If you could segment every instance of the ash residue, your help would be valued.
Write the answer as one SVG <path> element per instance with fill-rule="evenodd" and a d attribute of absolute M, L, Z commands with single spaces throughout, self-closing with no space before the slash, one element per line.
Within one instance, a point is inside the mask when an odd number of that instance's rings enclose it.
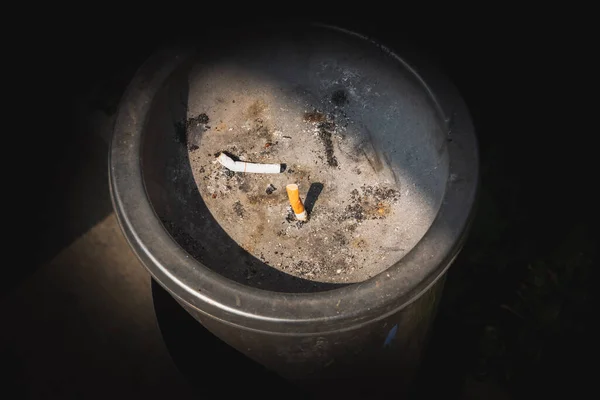
<path fill-rule="evenodd" d="M 267 104 L 261 99 L 257 99 L 250 105 L 246 111 L 248 117 L 252 118 L 256 118 L 262 115 L 263 113 L 267 108 Z"/>
<path fill-rule="evenodd" d="M 368 185 L 363 185 L 361 188 L 364 196 L 372 196 L 374 201 L 379 202 L 387 200 L 392 201 L 397 201 L 400 197 L 400 193 L 398 190 L 391 188 L 387 188 L 379 186 L 376 187 Z"/>
<path fill-rule="evenodd" d="M 364 220 L 365 218 L 365 210 L 363 206 L 358 203 L 354 203 L 347 206 L 346 207 L 344 211 L 344 215 L 340 219 L 342 220 L 353 219 L 359 222 Z"/>
<path fill-rule="evenodd" d="M 216 199 L 216 194 L 220 197 L 228 194 L 233 190 L 241 190 L 246 184 L 246 179 L 242 173 L 236 173 L 217 163 L 212 163 L 208 165 L 201 165 L 198 169 L 199 177 L 202 181 L 207 194 Z"/>
<path fill-rule="evenodd" d="M 400 197 L 400 192 L 396 189 L 378 186 L 364 185 L 359 189 L 354 189 L 350 194 L 351 204 L 347 205 L 338 221 L 353 220 L 357 222 L 361 222 L 367 219 L 383 219 L 387 217 L 391 211 L 390 204 L 398 201 Z"/>
<path fill-rule="evenodd" d="M 269 128 L 265 125 L 264 120 L 257 118 L 255 121 L 255 125 L 250 133 L 250 134 L 254 134 L 264 139 L 268 140 L 272 140 L 272 133 L 271 133 Z"/>
<path fill-rule="evenodd" d="M 321 123 L 326 122 L 327 118 L 324 114 L 316 110 L 313 111 L 304 113 L 303 117 L 305 122 L 314 123 Z"/>
<path fill-rule="evenodd" d="M 235 202 L 233 208 L 235 213 L 240 217 L 244 217 L 244 215 L 245 211 L 243 206 L 240 201 L 236 201 L 238 202 Z"/>
<path fill-rule="evenodd" d="M 296 274 L 300 276 L 313 277 L 321 273 L 321 269 L 320 265 L 311 263 L 304 261 L 299 261 L 291 265 L 290 268 L 293 269 Z"/>
<path fill-rule="evenodd" d="M 305 122 L 313 124 L 316 128 L 316 132 L 325 148 L 326 163 L 333 168 L 338 166 L 338 161 L 334 153 L 333 136 L 336 129 L 336 125 L 333 121 L 334 116 L 332 115 L 327 116 L 319 111 L 316 110 L 304 113 L 303 118 Z"/>
<path fill-rule="evenodd" d="M 302 228 L 305 223 L 304 221 L 299 221 L 297 220 L 293 211 L 291 207 L 287 207 L 287 213 L 285 217 L 286 222 L 290 224 L 295 224 L 295 225 L 298 229 Z M 283 235 L 285 235 L 285 231 L 284 230 Z"/>
<path fill-rule="evenodd" d="M 238 180 L 237 181 L 239 190 L 245 193 L 249 193 L 252 189 L 251 185 L 250 184 L 247 180 L 243 179 L 243 176 L 240 174 L 237 175 Z"/>
<path fill-rule="evenodd" d="M 336 246 L 345 246 L 348 244 L 348 240 L 345 234 L 339 231 L 334 232 L 334 233 L 332 237 L 333 241 Z"/>
<path fill-rule="evenodd" d="M 249 135 L 257 136 L 264 139 L 268 142 L 273 142 L 273 135 L 270 128 L 265 120 L 264 114 L 268 107 L 266 103 L 262 99 L 258 99 L 251 104 L 246 111 L 246 116 L 251 120 L 250 125 L 243 126 L 247 129 Z"/>
<path fill-rule="evenodd" d="M 288 223 L 291 223 L 296 221 L 295 215 L 290 206 L 287 211 L 287 213 L 285 219 Z"/>
<path fill-rule="evenodd" d="M 421 221 L 416 218 L 404 218 L 413 215 L 412 202 L 413 191 L 408 191 L 406 204 L 393 203 L 394 195 L 386 187 L 397 188 L 389 176 L 372 171 L 362 152 L 350 156 L 369 139 L 363 127 L 373 121 L 363 119 L 358 102 L 363 100 L 341 81 L 330 85 L 328 91 L 319 86 L 306 95 L 288 97 L 292 91 L 287 87 L 265 86 L 263 81 L 236 84 L 235 104 L 231 107 L 231 83 L 218 71 L 220 89 L 208 96 L 200 96 L 192 102 L 194 109 L 187 115 L 194 116 L 203 111 L 210 112 L 210 129 L 201 136 L 200 149 L 188 154 L 195 180 L 207 210 L 202 209 L 202 223 L 215 220 L 233 241 L 241 247 L 240 253 L 226 256 L 241 261 L 224 263 L 214 255 L 214 249 L 206 249 L 207 254 L 214 259 L 215 266 L 254 286 L 261 280 L 266 287 L 283 287 L 288 277 L 303 277 L 318 284 L 324 282 L 340 284 L 358 282 L 394 263 L 401 255 L 381 250 L 380 246 L 393 246 L 398 242 L 407 248 L 412 240 L 413 224 Z M 252 174 L 234 173 L 224 168 L 214 158 L 223 150 L 243 161 L 261 163 L 289 163 L 283 174 Z M 304 223 L 298 221 L 289 205 L 285 189 L 287 183 L 298 183 L 303 189 L 301 195 L 310 220 Z M 326 187 L 314 203 L 309 197 L 314 183 L 322 182 Z M 373 120 L 377 143 L 385 143 L 387 131 L 379 129 Z M 210 233 L 200 224 L 192 228 L 201 238 L 212 239 Z M 203 87 L 213 75 L 207 74 L 205 79 L 193 83 L 194 87 Z M 244 264 L 243 254 L 256 259 L 255 265 Z M 221 133 L 215 130 L 220 122 L 227 127 Z M 271 270 L 275 273 L 272 278 L 260 274 Z M 352 200 L 349 193 L 356 188 L 356 196 Z M 374 186 L 363 191 L 362 184 Z M 229 99 L 215 104 L 217 98 Z"/>
<path fill-rule="evenodd" d="M 335 124 L 331 122 L 324 122 L 319 124 L 319 136 L 325 148 L 325 152 L 328 165 L 332 167 L 338 167 L 338 162 L 336 157 L 334 154 L 334 148 L 332 138 L 332 132 L 335 128 Z"/>

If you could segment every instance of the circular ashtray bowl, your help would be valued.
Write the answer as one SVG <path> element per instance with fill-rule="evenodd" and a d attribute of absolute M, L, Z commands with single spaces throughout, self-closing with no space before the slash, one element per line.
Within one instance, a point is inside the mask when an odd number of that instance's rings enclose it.
<path fill-rule="evenodd" d="M 238 43 L 228 43 L 211 51 L 202 51 L 189 59 L 163 83 L 149 113 L 142 164 L 148 194 L 157 214 L 173 238 L 194 258 L 223 276 L 249 286 L 277 291 L 314 291 L 364 281 L 394 265 L 416 245 L 430 227 L 440 208 L 449 176 L 446 124 L 426 87 L 400 59 L 360 37 L 336 30 L 316 29 L 300 38 L 293 34 L 254 38 Z M 214 161 L 221 150 L 248 163 L 284 163 L 285 171 L 279 174 L 234 173 Z M 297 183 L 311 218 L 306 224 L 295 221 L 284 187 L 289 183 Z"/>

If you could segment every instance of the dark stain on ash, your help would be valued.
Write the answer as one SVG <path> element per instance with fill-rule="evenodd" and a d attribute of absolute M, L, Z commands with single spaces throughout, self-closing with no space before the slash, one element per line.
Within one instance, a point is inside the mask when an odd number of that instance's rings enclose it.
<path fill-rule="evenodd" d="M 345 246 L 348 244 L 348 240 L 344 233 L 340 231 L 337 231 L 333 234 L 332 238 L 335 245 L 340 247 Z"/>
<path fill-rule="evenodd" d="M 258 136 L 265 139 L 268 143 L 273 141 L 273 136 L 271 130 L 268 125 L 265 121 L 264 116 L 264 112 L 268 107 L 266 103 L 262 99 L 258 99 L 251 104 L 247 109 L 245 114 L 249 118 L 253 120 L 253 125 L 249 133 L 249 134 Z"/>
<path fill-rule="evenodd" d="M 206 113 L 202 113 L 195 117 L 175 123 L 175 134 L 177 142 L 178 142 L 187 147 L 191 151 L 196 151 L 199 147 L 199 141 L 201 134 L 211 127 L 206 124 L 209 122 L 209 118 Z"/>
<path fill-rule="evenodd" d="M 352 203 L 345 208 L 344 214 L 340 220 L 344 220 L 351 219 L 355 220 L 358 222 L 363 221 L 366 217 L 366 213 L 364 207 L 359 203 Z"/>
<path fill-rule="evenodd" d="M 335 105 L 339 107 L 341 107 L 348 103 L 348 98 L 346 92 L 342 89 L 333 92 L 331 98 L 331 102 Z"/>
<path fill-rule="evenodd" d="M 266 103 L 263 100 L 259 99 L 255 101 L 248 107 L 247 111 L 247 115 L 251 118 L 256 118 L 262 115 L 263 112 L 267 107 Z"/>
<path fill-rule="evenodd" d="M 245 212 L 243 206 L 240 201 L 237 201 L 234 205 L 233 207 L 235 212 L 239 217 L 243 217 Z"/>
<path fill-rule="evenodd" d="M 324 122 L 319 124 L 319 136 L 325 148 L 325 152 L 328 165 L 332 167 L 338 167 L 338 162 L 336 157 L 334 154 L 334 148 L 332 138 L 332 132 L 335 128 L 335 124 L 331 122 Z"/>
<path fill-rule="evenodd" d="M 269 129 L 261 118 L 257 118 L 254 122 L 255 122 L 254 129 L 250 132 L 257 135 L 262 138 L 266 139 L 268 141 L 272 140 L 272 135 Z"/>
<path fill-rule="evenodd" d="M 304 113 L 304 120 L 305 122 L 316 123 L 321 123 L 326 122 L 327 118 L 324 114 L 318 111 L 314 110 L 314 111 Z"/>
<path fill-rule="evenodd" d="M 327 116 L 321 112 L 315 110 L 313 111 L 304 113 L 303 118 L 305 122 L 309 123 L 316 124 L 319 131 L 318 135 L 325 148 L 327 164 L 332 167 L 338 167 L 338 162 L 336 157 L 334 154 L 334 148 L 332 138 L 333 132 L 336 126 L 334 122 L 328 120 Z"/>
<path fill-rule="evenodd" d="M 243 192 L 245 193 L 249 193 L 250 192 L 252 188 L 247 180 L 240 178 L 238 181 L 238 189 Z M 241 177 L 241 172 L 240 175 Z"/>
<path fill-rule="evenodd" d="M 339 221 L 350 220 L 354 220 L 359 223 L 367 219 L 384 219 L 391 212 L 390 203 L 397 202 L 400 198 L 400 192 L 395 189 L 383 187 L 376 187 L 368 185 L 362 185 L 360 191 L 357 189 L 352 190 L 350 194 L 350 204 L 346 206 L 344 213 L 340 216 Z"/>
<path fill-rule="evenodd" d="M 206 113 L 201 113 L 195 118 L 190 119 L 189 121 L 193 123 L 195 122 L 198 124 L 206 124 L 209 122 L 209 118 Z"/>
<path fill-rule="evenodd" d="M 275 186 L 272 184 L 268 184 L 270 185 L 266 188 L 266 192 L 269 196 L 270 195 L 276 190 L 277 190 Z"/>

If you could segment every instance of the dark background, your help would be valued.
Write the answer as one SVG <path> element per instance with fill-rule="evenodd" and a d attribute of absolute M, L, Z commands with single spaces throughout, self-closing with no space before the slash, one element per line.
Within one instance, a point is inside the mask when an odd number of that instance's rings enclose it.
<path fill-rule="evenodd" d="M 596 131 L 582 122 L 594 113 L 583 95 L 588 91 L 587 57 L 593 48 L 586 46 L 586 25 L 579 17 L 499 15 L 466 19 L 419 17 L 407 12 L 385 16 L 360 12 L 344 17 L 305 5 L 293 9 L 307 18 L 329 22 L 370 34 L 393 47 L 394 43 L 408 44 L 438 65 L 460 90 L 473 116 L 481 152 L 481 188 L 477 217 L 467 245 L 451 269 L 425 361 L 412 395 L 416 398 L 440 396 L 452 398 L 505 398 L 555 394 L 576 395 L 591 387 L 597 346 L 592 338 L 592 287 L 597 259 L 593 218 L 596 214 L 593 171 Z M 218 36 L 277 22 L 281 17 L 245 17 L 241 23 L 228 14 L 204 10 L 186 12 L 184 17 L 123 16 L 116 10 L 108 16 L 82 13 L 77 18 L 46 23 L 30 46 L 15 46 L 12 65 L 25 82 L 16 98 L 17 143 L 27 156 L 17 162 L 17 204 L 26 209 L 13 237 L 27 250 L 0 285 L 0 299 L 12 309 L 2 325 L 19 334 L 19 329 L 36 329 L 30 337 L 44 336 L 49 344 L 69 334 L 73 321 L 57 330 L 50 324 L 23 325 L 34 306 L 20 306 L 10 299 L 65 249 L 112 213 L 107 182 L 107 132 L 87 136 L 99 118 L 110 123 L 123 90 L 139 66 L 157 46 L 189 38 L 218 42 Z M 243 394 L 269 385 L 287 390 L 264 370 L 251 366 L 223 347 L 175 311 L 162 297 L 169 332 L 180 332 L 186 339 L 167 344 L 179 369 L 191 379 L 190 391 L 207 395 L 203 388 L 219 377 L 211 365 L 224 358 L 234 373 L 226 379 L 236 379 L 245 367 Z M 0 357 L 11 373 L 3 376 L 7 386 L 28 397 L 78 397 L 82 392 L 71 391 L 72 383 L 56 384 L 59 389 L 36 391 L 29 387 L 38 381 L 26 372 L 46 354 L 21 356 L 5 341 Z M 130 392 L 118 392 L 105 370 L 80 365 L 80 378 L 93 373 L 119 396 Z M 122 379 L 133 381 L 131 392 L 149 383 L 133 377 L 143 372 L 122 370 Z M 21 294 L 31 304 L 48 300 L 41 293 Z M 80 350 L 99 345 L 88 338 L 78 338 Z M 155 396 L 172 393 L 167 379 Z M 198 355 L 200 364 L 189 361 Z M 228 368 L 217 370 L 227 376 Z M 118 356 L 108 362 L 120 363 Z"/>

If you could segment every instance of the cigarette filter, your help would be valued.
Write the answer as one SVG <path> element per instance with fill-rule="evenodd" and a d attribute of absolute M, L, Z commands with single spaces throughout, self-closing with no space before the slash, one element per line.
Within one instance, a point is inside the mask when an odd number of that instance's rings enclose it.
<path fill-rule="evenodd" d="M 285 187 L 287 192 L 291 206 L 295 214 L 296 218 L 300 221 L 307 221 L 307 213 L 301 200 L 299 196 L 299 189 L 297 184 L 289 184 Z"/>

